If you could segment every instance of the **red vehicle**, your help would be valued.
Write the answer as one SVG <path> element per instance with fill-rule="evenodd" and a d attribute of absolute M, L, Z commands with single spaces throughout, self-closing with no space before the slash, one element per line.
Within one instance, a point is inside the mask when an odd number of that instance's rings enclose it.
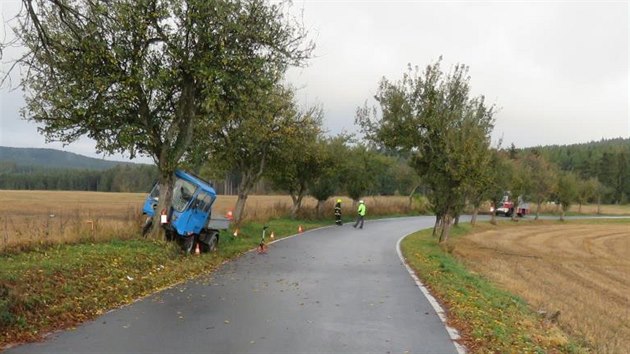
<path fill-rule="evenodd" d="M 499 205 L 495 210 L 490 210 L 496 213 L 496 215 L 503 215 L 507 217 L 511 217 L 515 212 L 515 208 L 514 201 L 510 199 L 510 195 L 506 194 L 502 199 L 501 203 Z M 518 199 L 518 203 L 516 213 L 517 216 L 522 217 L 530 213 L 529 204 L 523 201 L 523 200 L 519 195 Z"/>

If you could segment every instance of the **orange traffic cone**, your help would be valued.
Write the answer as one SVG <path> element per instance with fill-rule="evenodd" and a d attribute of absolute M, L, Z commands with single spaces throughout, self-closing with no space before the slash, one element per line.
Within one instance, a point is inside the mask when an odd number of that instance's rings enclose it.
<path fill-rule="evenodd" d="M 303 229 L 301 225 L 299 225 L 298 229 L 298 233 L 302 233 L 303 231 Z"/>
<path fill-rule="evenodd" d="M 199 242 L 197 242 L 195 252 L 196 255 L 199 255 L 200 253 L 200 249 Z"/>
<path fill-rule="evenodd" d="M 238 228 L 236 229 L 235 230 L 233 234 L 234 237 L 237 237 L 238 235 L 238 230 L 239 232 Z"/>
<path fill-rule="evenodd" d="M 274 239 L 275 235 L 274 236 L 274 232 L 271 232 L 270 238 L 273 239 Z"/>

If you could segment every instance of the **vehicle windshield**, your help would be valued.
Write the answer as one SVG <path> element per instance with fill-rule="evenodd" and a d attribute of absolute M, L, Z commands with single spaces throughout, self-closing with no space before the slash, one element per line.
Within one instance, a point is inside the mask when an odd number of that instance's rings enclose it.
<path fill-rule="evenodd" d="M 196 189 L 195 185 L 187 181 L 178 178 L 175 183 L 172 200 L 172 206 L 176 211 L 181 212 L 186 208 L 186 206 L 192 198 L 194 194 Z"/>
<path fill-rule="evenodd" d="M 149 198 L 152 199 L 158 200 L 159 198 L 159 183 L 156 183 L 152 189 L 149 195 Z"/>

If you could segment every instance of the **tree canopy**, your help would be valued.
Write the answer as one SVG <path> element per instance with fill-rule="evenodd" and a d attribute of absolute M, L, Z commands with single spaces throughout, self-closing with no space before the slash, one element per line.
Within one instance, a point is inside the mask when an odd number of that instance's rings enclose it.
<path fill-rule="evenodd" d="M 357 110 L 357 119 L 368 139 L 387 148 L 412 154 L 412 165 L 431 189 L 430 199 L 443 227 L 440 240 L 446 240 L 452 218 L 460 213 L 463 206 L 463 196 L 470 185 L 469 180 L 480 176 L 479 169 L 487 163 L 480 164 L 480 160 L 486 160 L 490 143 L 490 136 L 493 126 L 494 107 L 486 104 L 483 96 L 470 98 L 468 67 L 458 64 L 447 74 L 441 70 L 441 58 L 422 72 L 410 66 L 400 82 L 392 82 L 384 78 L 380 82 L 375 98 L 380 110 L 366 106 Z"/>
<path fill-rule="evenodd" d="M 269 3 L 263 0 L 82 0 L 67 1 L 23 0 L 24 10 L 14 31 L 28 52 L 18 61 L 25 68 L 22 83 L 26 97 L 25 118 L 41 124 L 40 130 L 48 139 L 70 143 L 83 135 L 94 139 L 98 150 L 110 153 L 144 154 L 152 157 L 158 167 L 161 185 L 160 208 L 169 203 L 174 171 L 186 154 L 196 155 L 199 144 L 190 144 L 200 122 L 213 122 L 219 118 L 218 106 L 233 108 L 244 101 L 237 99 L 243 87 L 256 87 L 254 94 L 263 94 L 274 88 L 290 65 L 302 65 L 314 46 L 306 40 L 306 32 L 287 12 L 287 2 Z"/>

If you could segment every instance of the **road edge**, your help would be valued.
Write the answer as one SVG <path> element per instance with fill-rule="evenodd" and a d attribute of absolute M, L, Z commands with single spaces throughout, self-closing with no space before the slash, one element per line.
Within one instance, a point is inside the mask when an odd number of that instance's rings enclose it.
<path fill-rule="evenodd" d="M 402 263 L 417 286 L 429 302 L 442 322 L 458 353 L 461 354 L 466 354 L 467 352 L 466 348 L 457 341 L 461 339 L 458 331 L 454 328 L 449 326 L 447 323 L 447 319 L 444 310 L 418 277 L 413 269 L 411 268 L 402 254 L 401 247 L 402 240 L 414 233 L 410 233 L 401 237 L 397 242 L 396 247 L 397 253 Z"/>

